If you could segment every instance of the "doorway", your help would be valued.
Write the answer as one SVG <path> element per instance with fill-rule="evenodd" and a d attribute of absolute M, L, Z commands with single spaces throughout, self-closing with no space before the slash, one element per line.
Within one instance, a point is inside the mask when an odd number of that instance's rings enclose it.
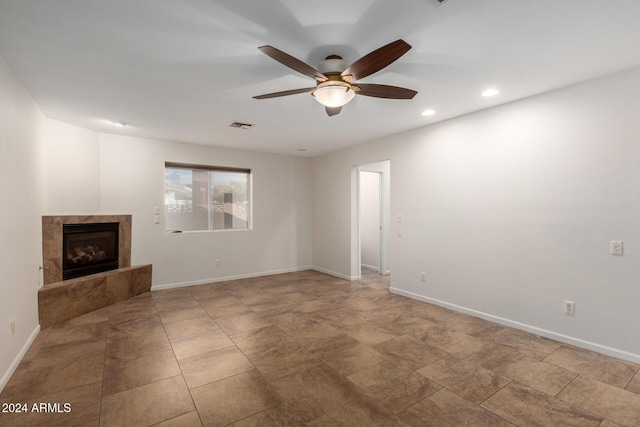
<path fill-rule="evenodd" d="M 363 268 L 369 271 L 373 270 L 382 275 L 391 274 L 388 259 L 388 247 L 390 223 L 390 160 L 358 166 L 358 229 L 360 274 L 362 275 Z"/>

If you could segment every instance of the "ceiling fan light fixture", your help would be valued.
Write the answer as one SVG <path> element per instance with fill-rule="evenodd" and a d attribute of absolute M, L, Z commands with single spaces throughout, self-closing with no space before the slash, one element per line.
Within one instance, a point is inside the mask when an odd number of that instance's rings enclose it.
<path fill-rule="evenodd" d="M 318 102 L 327 107 L 341 107 L 345 105 L 355 97 L 355 93 L 347 83 L 341 82 L 326 82 L 318 85 L 318 87 L 311 93 Z"/>

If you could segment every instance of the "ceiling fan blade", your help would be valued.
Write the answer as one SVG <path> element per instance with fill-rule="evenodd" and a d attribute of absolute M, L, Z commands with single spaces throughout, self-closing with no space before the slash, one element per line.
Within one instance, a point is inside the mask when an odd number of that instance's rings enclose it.
<path fill-rule="evenodd" d="M 258 48 L 260 50 L 268 56 L 286 66 L 298 72 L 315 79 L 320 82 L 327 81 L 327 77 L 311 66 L 292 56 L 271 46 L 262 46 Z"/>
<path fill-rule="evenodd" d="M 342 107 L 325 107 L 328 116 L 332 116 L 336 115 L 340 113 L 342 109 Z"/>
<path fill-rule="evenodd" d="M 417 91 L 395 86 L 375 84 L 362 84 L 358 83 L 357 86 L 359 90 L 354 91 L 359 95 L 381 98 L 394 99 L 412 99 L 417 93 Z"/>
<path fill-rule="evenodd" d="M 358 80 L 374 73 L 386 67 L 398 59 L 412 47 L 403 40 L 399 39 L 373 51 L 359 59 L 342 72 L 341 76 L 353 75 L 352 80 Z"/>
<path fill-rule="evenodd" d="M 266 99 L 285 96 L 298 94 L 303 93 L 311 92 L 316 88 L 314 87 L 309 87 L 311 88 L 306 88 L 290 90 L 272 93 L 256 96 L 252 97 L 255 99 Z"/>

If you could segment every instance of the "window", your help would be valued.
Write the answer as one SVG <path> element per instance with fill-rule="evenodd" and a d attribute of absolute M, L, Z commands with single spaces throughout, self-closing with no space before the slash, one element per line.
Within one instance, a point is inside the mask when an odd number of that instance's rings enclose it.
<path fill-rule="evenodd" d="M 247 169 L 165 163 L 165 230 L 172 231 L 250 229 L 250 193 L 251 171 Z"/>

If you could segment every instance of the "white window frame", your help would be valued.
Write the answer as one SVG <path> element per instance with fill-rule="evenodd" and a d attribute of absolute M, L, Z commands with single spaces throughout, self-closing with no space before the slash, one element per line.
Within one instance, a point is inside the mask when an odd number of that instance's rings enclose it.
<path fill-rule="evenodd" d="M 252 230 L 253 226 L 252 173 L 251 169 L 221 166 L 213 166 L 192 164 L 171 162 L 165 162 L 164 172 L 164 184 L 165 198 L 164 202 L 165 222 L 165 231 L 170 233 L 183 232 L 194 232 L 211 231 L 215 232 L 234 231 L 243 231 Z M 203 227 L 195 228 L 183 227 L 187 229 L 179 229 L 180 227 L 172 227 L 170 217 L 170 209 L 175 208 L 176 204 L 169 204 L 167 198 L 169 194 L 166 174 L 167 169 L 179 169 L 188 170 L 194 172 L 206 172 L 208 175 L 206 186 L 207 229 Z M 220 227 L 216 228 L 216 222 L 214 209 L 219 208 L 225 209 L 224 204 L 214 204 L 211 198 L 212 191 L 215 186 L 213 183 L 213 174 L 226 172 L 242 174 L 246 174 L 246 196 L 245 209 L 246 219 L 244 219 L 247 227 L 232 228 Z M 232 222 L 235 218 L 235 214 L 231 218 L 225 215 L 223 217 L 226 225 L 227 218 Z M 194 203 L 196 202 L 192 197 L 191 202 L 191 209 L 195 209 Z M 237 207 L 234 203 L 232 207 Z"/>

